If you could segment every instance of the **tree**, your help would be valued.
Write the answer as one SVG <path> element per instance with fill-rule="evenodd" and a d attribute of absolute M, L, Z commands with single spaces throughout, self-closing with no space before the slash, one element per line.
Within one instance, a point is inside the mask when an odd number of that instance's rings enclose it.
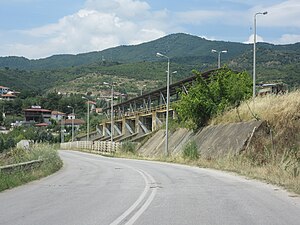
<path fill-rule="evenodd" d="M 226 67 L 223 68 L 212 73 L 210 77 L 205 80 L 198 71 L 193 71 L 197 76 L 197 81 L 189 88 L 188 93 L 181 93 L 180 97 L 181 97 L 180 101 L 174 104 L 174 107 L 178 114 L 180 120 L 186 123 L 191 128 L 198 128 L 206 124 L 209 119 L 214 115 L 222 112 L 228 107 L 239 105 L 241 101 L 250 97 L 252 92 L 252 82 L 249 75 L 245 72 L 239 73 L 233 71 Z"/>

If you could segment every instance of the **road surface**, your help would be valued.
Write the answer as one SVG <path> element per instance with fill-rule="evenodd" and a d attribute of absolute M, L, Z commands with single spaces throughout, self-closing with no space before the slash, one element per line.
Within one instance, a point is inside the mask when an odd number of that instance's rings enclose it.
<path fill-rule="evenodd" d="M 0 224 L 11 225 L 101 225 L 111 224 L 113 225 L 124 224 L 154 225 L 223 224 L 233 225 L 238 224 L 287 225 L 300 224 L 300 199 L 276 187 L 218 171 L 180 165 L 124 159 L 108 158 L 90 154 L 71 151 L 61 151 L 60 154 L 64 162 L 64 168 L 55 174 L 43 179 L 0 193 Z"/>

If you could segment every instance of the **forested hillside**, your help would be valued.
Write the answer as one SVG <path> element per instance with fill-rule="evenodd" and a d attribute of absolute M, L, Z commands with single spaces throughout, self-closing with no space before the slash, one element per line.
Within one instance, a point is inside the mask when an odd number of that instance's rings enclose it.
<path fill-rule="evenodd" d="M 62 87 L 72 81 L 80 82 L 81 78 L 87 76 L 90 78 L 94 76 L 107 75 L 140 81 L 145 80 L 155 80 L 158 85 L 164 85 L 166 66 L 166 59 L 156 57 L 156 53 L 160 52 L 170 57 L 171 65 L 171 72 L 176 70 L 177 73 L 173 80 L 177 80 L 191 75 L 191 70 L 205 71 L 217 67 L 217 54 L 211 52 L 212 49 L 221 50 L 228 50 L 228 54 L 221 54 L 222 64 L 226 64 L 231 68 L 235 70 L 242 71 L 246 70 L 250 75 L 252 72 L 253 54 L 252 45 L 239 43 L 219 41 L 211 41 L 195 36 L 180 33 L 169 35 L 160 39 L 134 46 L 121 46 L 104 50 L 99 52 L 86 53 L 75 55 L 58 55 L 49 57 L 44 59 L 30 60 L 23 57 L 0 57 L 0 85 L 8 86 L 21 91 L 26 90 L 40 90 L 44 92 L 51 89 Z M 281 80 L 286 83 L 291 87 L 300 87 L 300 82 L 299 70 L 300 66 L 300 43 L 289 45 L 275 45 L 263 43 L 257 43 L 257 81 L 268 81 Z"/>

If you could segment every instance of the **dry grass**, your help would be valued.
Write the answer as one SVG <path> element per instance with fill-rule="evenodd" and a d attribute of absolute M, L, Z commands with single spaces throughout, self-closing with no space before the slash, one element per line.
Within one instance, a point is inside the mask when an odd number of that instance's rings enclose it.
<path fill-rule="evenodd" d="M 272 134 L 272 142 L 269 136 L 256 138 L 254 143 L 251 148 L 239 155 L 229 155 L 214 159 L 209 159 L 199 156 L 199 158 L 194 160 L 180 156 L 167 157 L 155 157 L 151 158 L 138 155 L 138 152 L 119 152 L 113 156 L 120 157 L 170 162 L 197 166 L 229 171 L 237 173 L 241 175 L 257 179 L 283 187 L 300 195 L 300 90 L 284 95 L 259 97 L 255 99 L 255 108 L 252 100 L 244 103 L 237 109 L 233 109 L 211 120 L 211 124 L 224 124 L 228 123 L 253 120 L 256 117 L 267 122 Z"/>
<path fill-rule="evenodd" d="M 269 95 L 262 97 L 257 97 L 253 103 L 253 100 L 249 100 L 243 103 L 237 108 L 232 109 L 226 112 L 222 115 L 217 116 L 210 121 L 210 124 L 223 124 L 235 122 L 248 121 L 258 118 L 262 120 L 268 121 L 275 129 L 284 126 L 291 126 L 296 121 L 300 119 L 300 90 L 283 95 Z"/>
<path fill-rule="evenodd" d="M 203 159 L 199 160 L 198 165 L 203 166 L 232 171 L 254 178 L 264 180 L 271 183 L 282 186 L 296 193 L 300 194 L 300 90 L 283 95 L 270 95 L 256 98 L 254 102 L 250 100 L 241 104 L 238 108 L 232 109 L 212 119 L 209 123 L 214 125 L 219 124 L 223 124 L 235 122 L 248 121 L 256 119 L 267 121 L 270 131 L 269 135 L 262 137 L 257 137 L 250 149 L 238 156 L 230 156 L 210 161 Z"/>
<path fill-rule="evenodd" d="M 49 175 L 55 172 L 61 168 L 63 164 L 60 158 L 56 149 L 53 145 L 44 145 L 40 144 L 34 146 L 30 151 L 26 150 L 18 149 L 14 149 L 4 155 L 0 160 L 3 165 L 12 164 L 34 160 L 39 159 L 39 158 L 44 160 L 42 164 L 39 167 L 33 168 L 30 170 L 17 169 L 12 171 L 8 173 L 0 172 L 0 192 L 6 189 L 12 188 L 26 183 Z"/>
<path fill-rule="evenodd" d="M 226 112 L 222 115 L 217 116 L 210 121 L 210 124 L 214 125 L 217 124 L 223 124 L 235 122 L 248 121 L 255 119 L 263 120 L 266 121 L 274 136 L 273 145 L 276 146 L 276 151 L 283 153 L 287 149 L 292 148 L 299 147 L 300 143 L 300 90 L 283 95 L 270 95 L 256 98 L 254 102 L 250 100 L 241 104 L 238 108 L 232 109 Z M 270 144 L 264 143 L 266 144 L 260 147 L 264 148 Z"/>
<path fill-rule="evenodd" d="M 248 121 L 254 119 L 253 113 L 257 115 L 261 119 L 267 120 L 271 123 L 276 124 L 279 122 L 283 125 L 291 120 L 300 118 L 300 90 L 281 95 L 269 95 L 261 97 L 257 97 L 253 103 L 253 100 L 249 100 L 243 103 L 237 108 L 228 111 L 223 114 L 212 119 L 210 123 L 213 124 L 227 123 L 243 121 Z M 277 121 L 280 117 L 281 121 Z"/>

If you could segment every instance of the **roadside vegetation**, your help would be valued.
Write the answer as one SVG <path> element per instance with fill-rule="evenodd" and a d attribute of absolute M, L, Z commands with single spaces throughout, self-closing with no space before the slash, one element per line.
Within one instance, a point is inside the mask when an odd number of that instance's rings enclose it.
<path fill-rule="evenodd" d="M 151 158 L 151 160 L 159 160 L 180 163 L 229 171 L 277 185 L 295 193 L 300 194 L 300 91 L 293 91 L 289 93 L 280 95 L 268 95 L 260 97 L 256 97 L 254 103 L 251 98 L 251 82 L 245 77 L 243 81 L 244 74 L 237 74 L 225 68 L 208 83 L 199 77 L 199 82 L 190 88 L 188 94 L 183 93 L 181 101 L 176 104 L 176 108 L 178 113 L 178 120 L 171 122 L 173 130 L 177 126 L 181 128 L 183 124 L 196 130 L 198 126 L 214 125 L 255 120 L 259 120 L 266 121 L 266 125 L 267 131 L 265 135 L 259 135 L 253 139 L 252 144 L 244 151 L 237 155 L 228 154 L 217 158 L 206 158 L 200 154 L 195 143 L 189 142 L 183 147 L 181 155 L 167 157 Z M 239 82 L 233 81 L 237 86 L 228 83 L 227 77 L 238 80 Z M 135 157 L 145 158 L 136 154 Z M 134 157 L 130 153 L 129 157 Z M 242 93 L 241 90 L 247 90 Z"/>
<path fill-rule="evenodd" d="M 254 102 L 250 100 L 244 102 L 238 107 L 227 111 L 211 119 L 210 124 L 223 124 L 235 122 L 246 121 L 257 119 L 266 121 L 269 129 L 269 135 L 262 137 L 256 138 L 254 143 L 244 152 L 237 156 L 229 156 L 213 160 L 207 160 L 203 159 L 198 162 L 199 165 L 228 170 L 237 172 L 241 174 L 260 179 L 286 188 L 296 193 L 300 194 L 300 90 L 281 95 L 269 95 L 261 97 L 257 97 Z"/>
<path fill-rule="evenodd" d="M 43 144 L 39 144 L 33 146 L 30 150 L 18 149 L 12 149 L 4 153 L 0 154 L 0 166 L 4 166 L 8 165 L 17 164 L 34 160 L 42 160 L 42 163 L 28 167 L 22 167 L 9 170 L 0 170 L 0 191 L 18 186 L 26 183 L 49 175 L 57 171 L 61 168 L 63 164 L 60 158 L 59 158 L 57 150 L 54 145 Z"/>
<path fill-rule="evenodd" d="M 182 92 L 180 96 L 180 101 L 174 103 L 172 107 L 175 108 L 178 115 L 178 122 L 185 124 L 187 128 L 196 129 L 206 125 L 210 118 L 225 111 L 229 107 L 239 106 L 242 101 L 249 98 L 252 92 L 252 83 L 249 75 L 245 72 L 237 73 L 226 67 L 225 67 L 212 73 L 209 78 L 204 78 L 199 72 L 195 71 L 194 72 L 197 76 L 197 81 L 189 88 L 188 92 Z"/>

